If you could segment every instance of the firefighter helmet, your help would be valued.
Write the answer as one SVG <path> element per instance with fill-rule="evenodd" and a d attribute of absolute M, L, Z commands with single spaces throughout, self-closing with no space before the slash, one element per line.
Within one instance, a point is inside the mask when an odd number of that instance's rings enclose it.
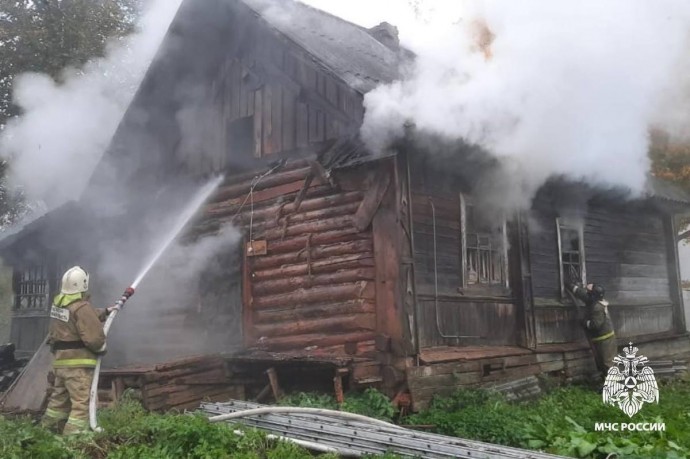
<path fill-rule="evenodd" d="M 598 284 L 593 284 L 591 289 L 590 292 L 591 297 L 596 301 L 599 301 L 603 299 L 605 295 L 605 291 L 604 287 Z"/>
<path fill-rule="evenodd" d="M 62 277 L 61 292 L 63 294 L 74 294 L 88 291 L 89 283 L 89 275 L 84 269 L 78 266 L 75 266 L 66 271 Z"/>

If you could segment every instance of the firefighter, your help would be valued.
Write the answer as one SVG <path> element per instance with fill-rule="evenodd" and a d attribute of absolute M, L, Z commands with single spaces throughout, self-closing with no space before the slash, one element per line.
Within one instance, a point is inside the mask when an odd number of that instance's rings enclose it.
<path fill-rule="evenodd" d="M 88 292 L 89 275 L 83 268 L 76 266 L 66 271 L 62 278 L 61 291 L 54 299 L 51 309 L 51 320 L 49 328 L 49 344 L 54 355 L 53 372 L 50 378 L 52 382 L 52 389 L 47 408 L 42 420 L 44 426 L 58 433 L 71 434 L 88 431 L 90 389 L 98 356 L 106 352 L 106 339 L 102 324 L 111 308 L 97 310 L 90 305 Z"/>
<path fill-rule="evenodd" d="M 605 290 L 601 285 L 595 284 L 588 284 L 584 287 L 570 282 L 567 287 L 576 297 L 585 303 L 586 307 L 585 317 L 581 322 L 593 347 L 595 361 L 598 369 L 605 378 L 609 367 L 613 366 L 613 360 L 617 353 L 616 339 L 612 322 L 608 310 L 608 301 L 604 300 Z"/>

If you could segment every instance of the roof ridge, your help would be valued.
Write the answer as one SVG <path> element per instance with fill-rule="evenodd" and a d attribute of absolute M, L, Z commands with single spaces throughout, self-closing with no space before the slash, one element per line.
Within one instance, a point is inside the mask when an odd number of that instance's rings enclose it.
<path fill-rule="evenodd" d="M 339 16 L 337 16 L 324 10 L 320 9 L 305 3 L 299 0 L 281 0 L 285 2 L 289 2 L 298 3 L 310 9 L 331 17 L 342 22 L 355 26 L 368 33 L 370 29 L 353 22 L 345 19 Z"/>

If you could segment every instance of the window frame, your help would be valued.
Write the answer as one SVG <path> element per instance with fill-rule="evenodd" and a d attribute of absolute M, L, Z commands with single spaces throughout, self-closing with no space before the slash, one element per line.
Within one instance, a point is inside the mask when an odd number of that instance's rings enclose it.
<path fill-rule="evenodd" d="M 467 205 L 475 206 L 472 202 L 472 197 L 463 193 L 459 193 L 460 205 L 460 233 L 461 242 L 460 246 L 461 254 L 461 286 L 459 290 L 463 292 L 499 293 L 502 297 L 510 295 L 510 285 L 508 255 L 507 219 L 503 215 L 499 225 L 501 232 L 502 248 L 500 252 L 502 263 L 501 269 L 503 280 L 499 283 L 491 283 L 485 284 L 477 282 L 471 285 L 468 281 L 467 232 Z"/>
<path fill-rule="evenodd" d="M 18 268 L 15 272 L 15 278 L 13 287 L 14 293 L 13 312 L 47 311 L 51 305 L 51 301 L 50 296 L 52 283 L 50 266 L 44 262 Z M 33 302 L 38 297 L 44 297 L 43 306 L 31 306 L 21 307 L 22 299 L 26 297 L 29 297 L 29 302 Z M 25 274 L 31 271 L 40 271 L 42 276 L 38 279 L 30 280 L 23 280 Z M 37 284 L 43 284 L 44 293 L 35 293 L 36 288 L 41 286 Z M 27 286 L 27 292 L 22 292 L 22 286 Z"/>
<path fill-rule="evenodd" d="M 570 222 L 568 218 L 556 217 L 556 228 L 558 251 L 558 264 L 560 283 L 560 294 L 562 299 L 566 298 L 565 285 L 565 280 L 563 266 L 563 241 L 561 231 L 562 229 L 573 230 L 577 231 L 578 235 L 578 247 L 580 263 L 580 271 L 581 281 L 586 285 L 587 280 L 584 234 L 584 225 L 581 223 Z"/>

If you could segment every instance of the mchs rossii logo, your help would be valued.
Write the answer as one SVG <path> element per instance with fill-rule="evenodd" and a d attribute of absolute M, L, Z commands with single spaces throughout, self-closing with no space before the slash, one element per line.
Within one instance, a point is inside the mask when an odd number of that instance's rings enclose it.
<path fill-rule="evenodd" d="M 608 405 L 616 406 L 631 418 L 638 413 L 645 403 L 659 402 L 659 391 L 653 369 L 647 365 L 649 358 L 638 354 L 639 349 L 631 343 L 623 349 L 623 355 L 617 355 L 613 360 L 614 365 L 610 367 L 606 376 L 602 394 L 603 402 Z M 595 423 L 595 430 L 632 431 L 665 431 L 665 423 Z"/>

